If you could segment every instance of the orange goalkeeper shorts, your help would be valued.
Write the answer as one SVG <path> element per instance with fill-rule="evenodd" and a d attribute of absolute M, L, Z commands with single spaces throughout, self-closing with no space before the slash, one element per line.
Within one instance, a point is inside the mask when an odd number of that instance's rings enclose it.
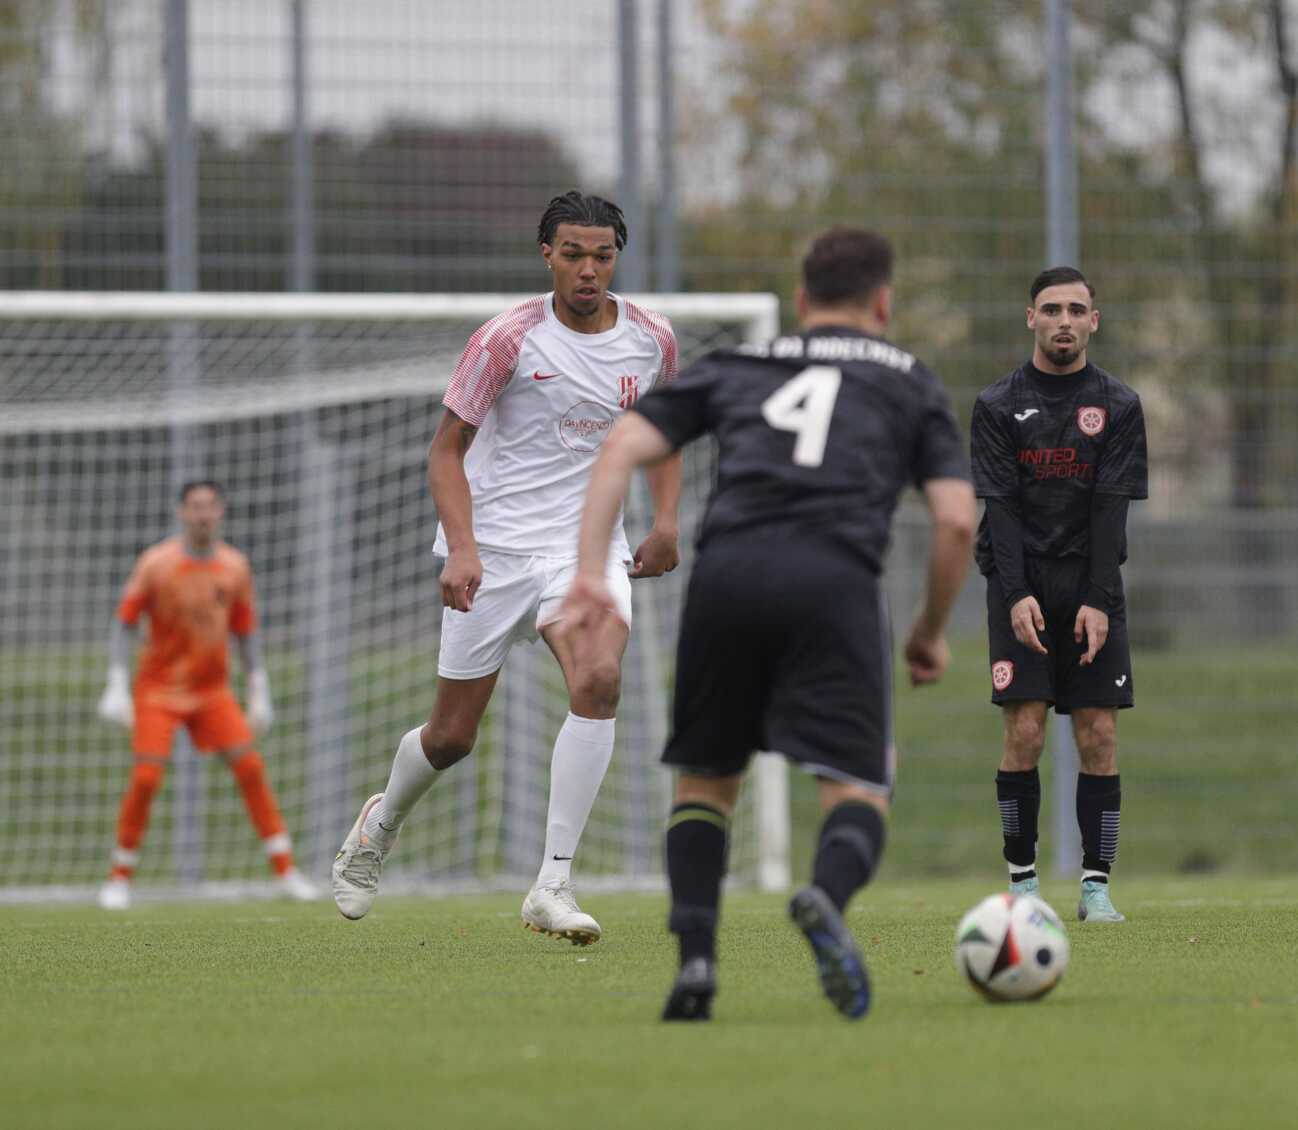
<path fill-rule="evenodd" d="M 205 696 L 192 711 L 179 711 L 145 700 L 140 694 L 135 697 L 132 751 L 137 755 L 165 758 L 170 755 L 177 727 L 183 725 L 187 728 L 197 750 L 202 753 L 226 752 L 252 745 L 253 734 L 239 703 L 227 689 Z"/>

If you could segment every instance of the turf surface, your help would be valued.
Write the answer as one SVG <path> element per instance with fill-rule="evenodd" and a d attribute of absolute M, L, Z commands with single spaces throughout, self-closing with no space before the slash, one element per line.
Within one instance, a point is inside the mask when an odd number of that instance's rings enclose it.
<path fill-rule="evenodd" d="M 1138 707 L 1119 716 L 1119 764 L 1124 782 L 1121 866 L 1125 874 L 1219 873 L 1291 875 L 1298 871 L 1298 772 L 1294 772 L 1294 686 L 1298 679 L 1298 640 L 1275 645 L 1168 651 L 1139 650 L 1133 659 Z M 0 653 L 0 875 L 0 887 L 47 883 L 94 884 L 102 880 L 130 760 L 126 735 L 93 719 L 93 706 L 102 688 L 104 653 L 96 649 L 64 653 Z M 980 638 L 953 639 L 954 659 L 942 686 L 915 691 L 900 682 L 897 692 L 898 785 L 887 855 L 889 874 L 916 878 L 965 876 L 998 865 L 1000 841 L 994 779 L 1002 741 L 1000 712 L 990 706 L 985 642 Z M 386 779 L 396 741 L 427 703 L 430 652 L 371 654 L 354 664 L 346 804 L 327 820 L 312 807 L 319 792 L 303 717 L 302 667 L 287 656 L 271 656 L 279 720 L 262 746 L 292 833 L 319 877 L 362 801 Z M 261 879 L 266 865 L 226 771 L 208 768 L 205 878 Z M 485 875 L 503 864 L 499 784 L 504 759 L 491 713 L 478 748 L 452 781 L 458 790 L 464 774 L 476 774 L 478 873 Z M 445 819 L 438 825 L 423 807 L 406 830 L 400 861 L 431 875 L 459 866 L 459 845 Z M 144 882 L 175 881 L 174 832 L 177 786 L 173 773 L 155 804 L 139 875 Z M 804 874 L 819 812 L 812 779 L 793 773 L 794 874 Z M 537 746 L 529 751 L 541 806 L 552 737 L 566 711 L 556 665 L 547 663 L 551 714 L 537 719 Z M 1048 870 L 1055 852 L 1054 757 L 1043 758 L 1042 860 Z M 620 755 L 592 815 L 592 828 L 625 820 L 626 793 L 619 791 Z M 627 865 L 615 845 L 586 836 L 579 865 L 586 873 L 622 871 Z M 49 847 L 34 857 L 28 830 L 34 827 Z M 468 825 L 475 814 L 457 800 L 456 819 Z M 327 854 L 319 855 L 316 829 L 324 823 Z M 539 814 L 525 834 L 544 835 Z M 541 844 L 522 852 L 531 867 Z"/>
<path fill-rule="evenodd" d="M 1131 918 L 1124 926 L 1076 925 L 1071 884 L 1046 884 L 1045 894 L 1070 922 L 1073 962 L 1060 988 L 1038 1005 L 992 1006 L 976 998 L 951 967 L 952 931 L 961 912 L 995 886 L 992 880 L 883 881 L 858 900 L 850 915 L 875 981 L 875 1008 L 863 1023 L 844 1022 L 819 995 L 806 949 L 774 897 L 739 893 L 726 899 L 720 989 L 712 1024 L 664 1026 L 655 1020 L 674 965 L 661 896 L 591 896 L 583 900 L 604 922 L 606 939 L 584 951 L 524 932 L 517 921 L 518 897 L 384 901 L 361 923 L 345 923 L 328 904 L 148 905 L 117 915 L 71 907 L 0 908 L 0 1076 L 5 1082 L 0 1124 L 17 1128 L 294 1127 L 800 1127 L 1292 1127 L 1298 1102 L 1298 885 L 1289 879 L 1123 880 L 1114 899 Z"/>

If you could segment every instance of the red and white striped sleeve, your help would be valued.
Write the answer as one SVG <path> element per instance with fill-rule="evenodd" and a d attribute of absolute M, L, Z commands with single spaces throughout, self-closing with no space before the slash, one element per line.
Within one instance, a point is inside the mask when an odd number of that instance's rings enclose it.
<path fill-rule="evenodd" d="M 662 315 L 626 301 L 627 312 L 632 322 L 646 331 L 655 341 L 660 351 L 661 362 L 655 385 L 672 383 L 678 375 L 678 361 L 677 342 L 669 319 Z"/>
<path fill-rule="evenodd" d="M 488 321 L 473 334 L 460 357 L 450 380 L 442 403 L 460 418 L 476 427 L 481 425 L 488 412 L 513 375 L 524 339 L 528 331 L 544 319 L 544 295 L 520 304 Z"/>

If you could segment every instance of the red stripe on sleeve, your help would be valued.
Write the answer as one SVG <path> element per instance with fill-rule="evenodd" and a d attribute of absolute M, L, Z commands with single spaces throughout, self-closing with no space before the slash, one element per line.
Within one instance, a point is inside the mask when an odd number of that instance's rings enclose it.
<path fill-rule="evenodd" d="M 664 316 L 624 300 L 627 312 L 632 322 L 645 330 L 653 337 L 659 348 L 662 360 L 656 383 L 668 384 L 675 380 L 678 374 L 678 346 L 670 321 Z"/>
<path fill-rule="evenodd" d="M 459 417 L 474 426 L 480 426 L 494 402 L 511 380 L 526 333 L 544 319 L 544 296 L 539 296 L 502 313 L 481 326 L 469 340 L 452 374 L 443 403 Z"/>

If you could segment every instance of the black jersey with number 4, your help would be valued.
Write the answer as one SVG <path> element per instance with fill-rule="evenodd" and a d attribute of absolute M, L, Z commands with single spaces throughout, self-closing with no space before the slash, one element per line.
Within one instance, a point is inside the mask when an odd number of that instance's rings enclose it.
<path fill-rule="evenodd" d="M 1091 363 L 1072 375 L 1044 374 L 1029 362 L 982 391 L 975 402 L 971 426 L 972 465 L 976 494 L 983 498 L 1001 498 L 1017 504 L 1023 527 L 1025 555 L 1039 557 L 1089 557 L 1092 496 L 1098 492 L 1138 499 L 1147 498 L 1147 454 L 1144 418 L 1138 394 L 1111 375 Z M 978 532 L 977 563 L 984 574 L 995 568 L 988 521 L 985 515 Z M 1125 544 L 1119 558 L 1125 560 Z"/>
<path fill-rule="evenodd" d="M 847 328 L 827 327 L 775 339 L 764 345 L 714 351 L 693 364 L 672 384 L 655 389 L 634 406 L 678 448 L 704 433 L 715 433 L 719 446 L 718 480 L 700 533 L 700 546 L 739 531 L 792 535 L 848 548 L 879 573 L 888 543 L 891 518 L 903 487 L 939 478 L 969 478 L 959 428 L 940 380 L 912 355 L 880 339 Z"/>

